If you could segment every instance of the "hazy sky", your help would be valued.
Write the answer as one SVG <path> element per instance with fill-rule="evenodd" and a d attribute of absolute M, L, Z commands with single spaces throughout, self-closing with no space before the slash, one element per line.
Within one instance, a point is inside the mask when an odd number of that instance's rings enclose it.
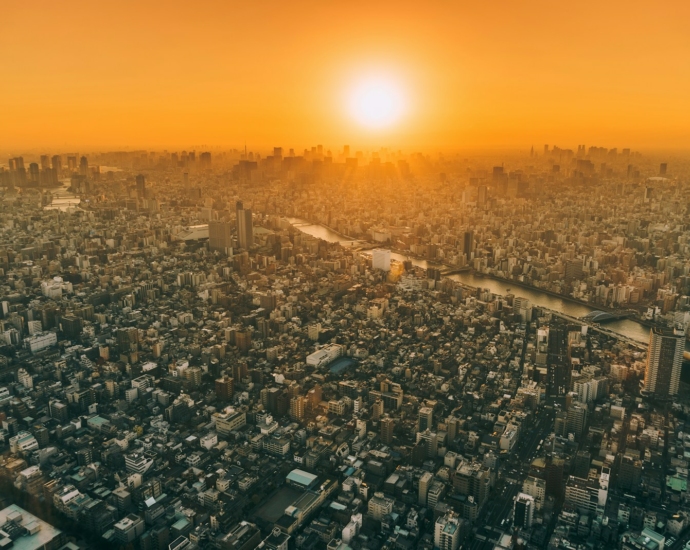
<path fill-rule="evenodd" d="M 281 145 L 298 149 L 312 144 L 419 148 L 542 147 L 544 143 L 573 147 L 579 144 L 642 148 L 690 148 L 690 3 L 683 0 L 665 2 L 603 0 L 571 2 L 537 1 L 283 1 L 264 0 L 216 1 L 4 0 L 0 36 L 2 79 L 0 86 L 0 149 L 47 148 L 62 150 L 73 148 L 241 146 L 246 141 L 250 148 Z M 361 126 L 348 110 L 348 96 L 359 81 L 376 76 L 396 85 L 405 99 L 405 114 L 398 123 L 377 131 Z"/>

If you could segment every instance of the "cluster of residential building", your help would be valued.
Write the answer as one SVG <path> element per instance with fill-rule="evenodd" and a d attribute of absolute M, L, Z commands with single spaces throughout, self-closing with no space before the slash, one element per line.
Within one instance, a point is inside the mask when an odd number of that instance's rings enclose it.
<path fill-rule="evenodd" d="M 317 147 L 298 157 L 278 149 L 266 157 L 237 151 L 220 154 L 103 153 L 85 164 L 45 167 L 68 178 L 59 192 L 48 176 L 27 177 L 16 157 L 0 177 L 0 483 L 1 493 L 26 495 L 25 506 L 71 536 L 81 532 L 90 545 L 118 548 L 321 549 L 337 550 L 499 548 L 671 548 L 688 535 L 689 397 L 681 375 L 686 330 L 685 189 L 680 178 L 646 179 L 646 159 L 630 152 L 553 150 L 527 159 L 513 173 L 482 165 L 480 159 L 436 159 L 382 151 L 370 157 L 347 151 L 334 155 Z M 465 266 L 605 306 L 658 308 L 648 347 L 620 339 L 594 325 L 533 305 L 516 290 L 501 296 L 444 276 Z M 343 235 L 342 242 L 328 242 L 303 232 L 294 218 L 321 223 Z M 411 261 L 391 262 L 391 250 L 430 260 L 428 270 Z M 623 287 L 637 290 L 637 301 L 611 298 Z"/>

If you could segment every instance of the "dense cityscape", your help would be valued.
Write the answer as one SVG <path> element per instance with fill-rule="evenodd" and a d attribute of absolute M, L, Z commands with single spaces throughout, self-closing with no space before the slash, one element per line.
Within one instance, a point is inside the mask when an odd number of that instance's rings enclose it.
<path fill-rule="evenodd" d="M 566 549 L 681 550 L 689 547 L 690 377 L 685 350 L 690 328 L 690 158 L 581 145 L 573 149 L 542 145 L 503 154 L 405 153 L 396 149 L 315 146 L 309 149 L 77 152 L 12 154 L 0 169 L 0 547 L 26 550 L 102 548 L 131 549 L 479 550 Z"/>

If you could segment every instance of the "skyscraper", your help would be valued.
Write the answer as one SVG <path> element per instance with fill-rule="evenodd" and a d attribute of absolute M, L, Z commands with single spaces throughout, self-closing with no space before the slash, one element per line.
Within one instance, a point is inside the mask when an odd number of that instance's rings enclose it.
<path fill-rule="evenodd" d="M 249 209 L 244 209 L 242 201 L 238 201 L 236 205 L 236 212 L 237 234 L 240 248 L 248 250 L 253 246 L 254 242 L 252 211 Z"/>
<path fill-rule="evenodd" d="M 62 160 L 60 155 L 54 155 L 51 159 L 52 168 L 56 171 L 57 175 L 59 176 L 62 170 Z"/>
<path fill-rule="evenodd" d="M 650 332 L 650 336 L 644 385 L 647 393 L 663 398 L 676 395 L 678 391 L 684 350 L 685 338 L 683 331 L 679 329 L 669 331 L 654 327 Z"/>
<path fill-rule="evenodd" d="M 146 198 L 146 180 L 144 175 L 140 174 L 136 176 L 136 182 L 137 196 L 140 198 Z"/>
<path fill-rule="evenodd" d="M 88 176 L 89 174 L 89 166 L 87 157 L 83 156 L 80 158 L 79 167 L 79 174 L 83 176 Z"/>
<path fill-rule="evenodd" d="M 209 247 L 210 251 L 218 251 L 224 253 L 228 253 L 232 248 L 232 225 L 230 222 L 218 221 L 209 221 Z"/>
<path fill-rule="evenodd" d="M 474 247 L 474 235 L 472 230 L 469 230 L 464 233 L 463 238 L 463 251 L 465 254 L 468 261 L 472 259 L 472 254 Z"/>

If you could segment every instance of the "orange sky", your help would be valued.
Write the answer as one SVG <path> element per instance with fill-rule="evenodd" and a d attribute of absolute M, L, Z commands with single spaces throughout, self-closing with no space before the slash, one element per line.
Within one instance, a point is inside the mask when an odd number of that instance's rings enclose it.
<path fill-rule="evenodd" d="M 545 143 L 573 147 L 578 144 L 643 148 L 690 148 L 690 3 L 680 0 L 663 2 L 603 0 L 565 3 L 552 1 L 362 1 L 184 0 L 147 1 L 7 0 L 3 3 L 0 48 L 3 79 L 0 84 L 0 149 L 19 152 L 23 148 L 69 149 L 240 146 L 246 141 L 250 149 L 278 145 L 299 149 L 312 144 L 454 149 L 540 146 Z M 400 83 L 409 101 L 407 116 L 398 124 L 376 132 L 359 126 L 346 110 L 346 93 L 360 77 L 381 73 Z"/>

